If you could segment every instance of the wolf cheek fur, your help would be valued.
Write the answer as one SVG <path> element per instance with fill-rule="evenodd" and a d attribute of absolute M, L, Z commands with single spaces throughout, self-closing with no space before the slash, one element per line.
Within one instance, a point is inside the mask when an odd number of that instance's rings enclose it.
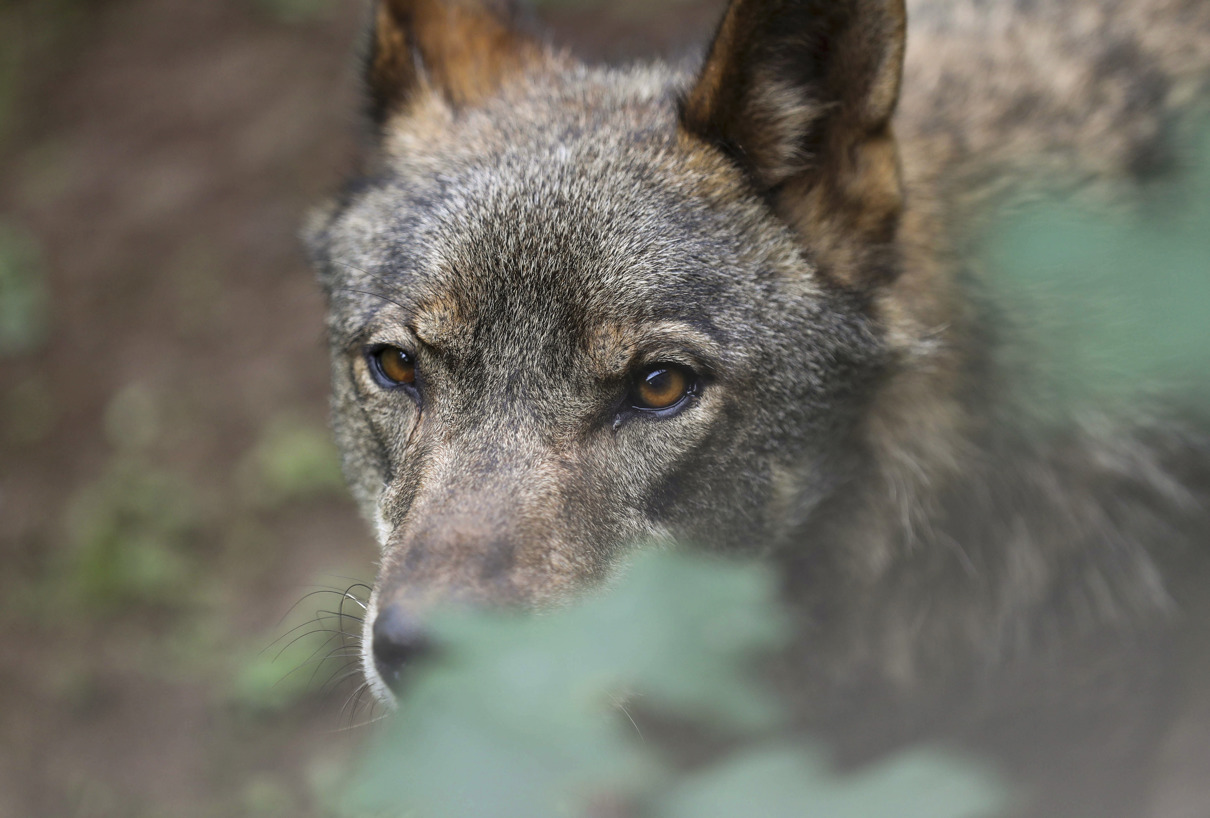
<path fill-rule="evenodd" d="M 366 673 L 386 698 L 384 678 L 422 644 L 415 622 L 432 603 L 537 606 L 558 604 L 603 579 L 635 543 L 668 537 L 722 549 L 758 549 L 786 567 L 789 600 L 811 626 L 786 670 L 809 726 L 832 733 L 848 758 L 861 759 L 925 735 L 989 748 L 1036 787 L 1041 814 L 1144 815 L 1153 757 L 1170 754 L 1171 691 L 1198 688 L 1173 665 L 1206 575 L 1210 449 L 1204 436 L 1159 423 L 1148 429 L 1030 428 L 994 362 L 995 325 L 968 291 L 948 216 L 966 206 L 978 163 L 1027 164 L 993 138 L 998 131 L 1039 157 L 1088 146 L 1087 173 L 1126 169 L 1160 137 L 1169 100 L 1202 86 L 1210 31 L 1210 5 L 1188 0 L 1017 4 L 1013 33 L 1061 43 L 1051 30 L 1100 20 L 1157 93 L 1126 105 L 1068 50 L 1053 57 L 1085 84 L 1052 88 L 1045 65 L 985 39 L 1014 5 L 935 0 L 912 31 L 939 53 L 1015 68 L 1012 82 L 969 75 L 961 61 L 938 67 L 908 53 L 904 109 L 895 116 L 904 64 L 905 10 L 897 0 L 733 0 L 699 71 L 689 74 L 662 65 L 590 69 L 520 33 L 511 6 L 479 0 L 379 0 L 366 71 L 377 142 L 360 178 L 312 224 L 309 241 L 329 302 L 336 431 L 355 496 L 380 533 L 383 557 L 366 642 Z M 637 391 L 643 377 L 664 368 L 685 380 L 668 407 L 650 407 Z M 993 126 L 997 92 L 1037 113 Z M 383 377 L 382 351 L 407 363 L 407 377 Z M 1149 14 L 1164 37 L 1120 25 Z M 1185 743 L 1210 759 L 1210 729 Z M 971 131 L 953 101 L 968 99 Z"/>
<path fill-rule="evenodd" d="M 377 45 L 369 75 L 391 84 L 371 91 L 387 126 L 372 177 L 317 229 L 313 243 L 331 295 L 338 433 L 349 457 L 355 492 L 389 533 L 383 588 L 393 586 L 410 599 L 444 588 L 494 601 L 559 599 L 605 574 L 615 553 L 639 539 L 668 534 L 722 544 L 771 542 L 784 526 L 767 511 L 789 489 L 803 499 L 830 490 L 871 383 L 888 355 L 861 293 L 824 282 L 798 241 L 728 155 L 681 126 L 683 78 L 657 66 L 621 72 L 573 67 L 557 56 L 517 58 L 517 75 L 499 75 L 497 63 L 450 66 L 416 79 Z M 678 413 L 659 417 L 623 406 L 637 370 L 653 364 L 674 364 L 691 371 L 700 386 Z M 384 391 L 367 374 L 364 350 L 377 343 L 403 347 L 417 359 L 417 389 Z M 473 19 L 458 41 L 502 37 L 492 20 L 450 13 L 452 27 Z M 427 65 L 443 46 L 414 40 Z M 485 582 L 475 562 L 503 566 Z M 380 29 L 408 16 L 379 14 Z M 373 42 L 414 41 L 378 33 Z M 439 12 L 418 3 L 417 18 Z M 737 468 L 747 474 L 737 493 Z"/>

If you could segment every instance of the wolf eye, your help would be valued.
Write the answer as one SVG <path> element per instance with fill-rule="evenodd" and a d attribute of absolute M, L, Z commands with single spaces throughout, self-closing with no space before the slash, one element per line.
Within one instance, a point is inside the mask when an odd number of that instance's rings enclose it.
<path fill-rule="evenodd" d="M 681 403 L 696 388 L 696 380 L 691 372 L 683 367 L 672 365 L 657 365 L 641 371 L 638 376 L 634 393 L 635 406 L 640 409 L 657 410 L 669 409 Z"/>
<path fill-rule="evenodd" d="M 398 347 L 390 346 L 381 346 L 371 350 L 368 356 L 372 373 L 380 385 L 389 388 L 411 385 L 415 382 L 415 363 L 411 355 Z"/>

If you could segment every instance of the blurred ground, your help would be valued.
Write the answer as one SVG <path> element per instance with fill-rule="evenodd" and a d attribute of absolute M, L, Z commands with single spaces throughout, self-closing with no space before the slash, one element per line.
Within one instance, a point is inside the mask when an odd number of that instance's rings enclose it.
<path fill-rule="evenodd" d="M 362 737 L 366 708 L 345 708 L 352 687 L 324 683 L 342 664 L 304 664 L 328 634 L 296 644 L 274 662 L 283 634 L 337 603 L 331 594 L 299 599 L 319 586 L 341 588 L 372 575 L 373 545 L 344 492 L 326 429 L 326 372 L 321 303 L 295 239 L 303 212 L 336 187 L 355 150 L 357 94 L 354 53 L 365 9 L 353 0 L 12 0 L 0 6 L 0 371 L 0 621 L 5 647 L 0 673 L 0 816 L 308 816 L 325 814 L 324 782 L 340 776 Z M 627 3 L 553 3 L 542 8 L 556 39 L 595 59 L 680 51 L 704 40 L 719 2 Z"/>
<path fill-rule="evenodd" d="M 358 94 L 354 54 L 366 9 L 360 0 L 5 0 L 0 3 L 0 630 L 0 818 L 327 816 L 328 783 L 344 776 L 373 711 L 350 705 L 356 678 L 339 684 L 343 661 L 314 662 L 342 644 L 334 633 L 339 594 L 304 595 L 320 588 L 342 589 L 373 574 L 374 547 L 345 493 L 326 428 L 326 373 L 321 301 L 295 237 L 304 212 L 337 187 L 356 150 Z M 1153 370 L 1203 388 L 1210 340 L 1206 326 L 1210 140 L 1204 141 L 1204 172 L 1188 173 L 1190 197 L 1151 219 L 1185 232 L 1146 240 L 1113 222 L 1066 222 L 1047 210 L 1004 232 L 997 252 L 1022 303 L 1047 305 L 1063 332 L 1048 343 L 1091 369 L 1097 357 L 1111 360 L 1116 382 L 1134 384 Z M 545 0 L 540 9 L 556 40 L 592 59 L 687 52 L 704 42 L 723 0 Z M 1093 307 L 1091 290 L 1123 301 L 1115 312 Z"/>

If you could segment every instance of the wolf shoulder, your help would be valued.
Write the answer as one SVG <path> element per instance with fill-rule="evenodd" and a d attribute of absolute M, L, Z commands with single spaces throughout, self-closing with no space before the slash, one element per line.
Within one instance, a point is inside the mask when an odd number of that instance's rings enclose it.
<path fill-rule="evenodd" d="M 907 167 L 933 182 L 993 170 L 1032 171 L 1046 177 L 1057 171 L 1071 175 L 1146 176 L 1172 163 L 1169 138 L 1174 117 L 1204 96 L 1210 81 L 1210 4 L 1199 0 L 908 0 L 909 32 L 899 123 Z"/>

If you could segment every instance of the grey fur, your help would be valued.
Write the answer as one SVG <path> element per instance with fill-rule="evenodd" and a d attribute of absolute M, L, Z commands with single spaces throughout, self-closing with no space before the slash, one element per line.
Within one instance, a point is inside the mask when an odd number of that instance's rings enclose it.
<path fill-rule="evenodd" d="M 906 194 L 892 242 L 872 255 L 836 255 L 835 226 L 803 229 L 732 153 L 686 132 L 681 104 L 696 74 L 662 65 L 590 69 L 554 52 L 469 106 L 428 93 L 390 120 L 363 177 L 312 222 L 307 238 L 329 300 L 335 425 L 352 491 L 384 544 L 375 604 L 400 603 L 419 613 L 438 600 L 535 607 L 560 603 L 607 577 L 636 544 L 671 538 L 721 550 L 760 551 L 785 566 L 788 600 L 802 617 L 805 638 L 779 666 L 807 727 L 828 733 L 854 764 L 918 739 L 948 741 L 991 753 L 1032 786 L 1021 815 L 1176 816 L 1210 814 L 1210 721 L 1206 583 L 1210 578 L 1210 444 L 1201 422 L 1035 421 L 998 362 L 996 325 L 955 257 L 965 238 L 950 215 L 998 188 L 988 169 L 1051 171 L 1059 156 L 1076 178 L 1140 175 L 1156 168 L 1172 107 L 1201 93 L 1210 61 L 1210 4 L 1175 0 L 1008 2 L 922 0 L 914 6 L 898 132 Z M 662 419 L 619 410 L 637 361 L 680 363 L 702 372 L 702 390 L 680 414 Z M 421 397 L 375 385 L 364 352 L 376 342 L 404 347 L 416 354 Z M 878 278 L 836 281 L 837 257 L 880 267 Z M 819 117 L 805 106 L 795 114 L 808 125 Z M 1178 730 L 1184 712 L 1202 719 Z"/>

